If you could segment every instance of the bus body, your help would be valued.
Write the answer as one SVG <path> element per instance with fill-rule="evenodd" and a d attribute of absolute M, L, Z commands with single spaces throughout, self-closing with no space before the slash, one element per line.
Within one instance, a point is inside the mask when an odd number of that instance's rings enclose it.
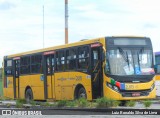
<path fill-rule="evenodd" d="M 160 52 L 156 52 L 154 53 L 155 59 L 155 65 L 154 66 L 156 74 L 156 80 L 160 80 L 160 74 L 159 76 L 160 72 Z"/>
<path fill-rule="evenodd" d="M 156 96 L 159 97 L 160 97 L 160 52 L 156 52 L 154 53 L 155 57 L 155 66 L 154 64 L 156 74 L 155 78 L 156 82 L 155 81 L 156 91 Z"/>
<path fill-rule="evenodd" d="M 68 44 L 60 46 L 52 47 L 28 52 L 5 56 L 4 59 L 4 76 L 3 80 L 4 86 L 3 88 L 5 97 L 14 98 L 14 99 L 21 98 L 40 100 L 52 99 L 57 100 L 72 100 L 78 98 L 85 97 L 89 100 L 95 99 L 99 97 L 105 97 L 117 100 L 147 99 L 155 98 L 155 85 L 153 63 L 153 54 L 152 45 L 150 39 L 145 37 L 104 37 L 90 40 L 86 40 L 75 43 Z"/>

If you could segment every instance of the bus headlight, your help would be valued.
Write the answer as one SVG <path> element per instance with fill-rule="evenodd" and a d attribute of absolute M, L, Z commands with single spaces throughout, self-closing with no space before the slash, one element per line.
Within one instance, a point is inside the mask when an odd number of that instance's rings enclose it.
<path fill-rule="evenodd" d="M 153 83 L 150 89 L 152 91 L 154 88 L 155 87 L 155 83 Z"/>
<path fill-rule="evenodd" d="M 118 92 L 119 92 L 119 90 L 117 86 L 113 86 L 113 89 Z"/>
<path fill-rule="evenodd" d="M 117 92 L 119 92 L 119 88 L 117 86 L 113 85 L 111 85 L 111 84 L 107 82 L 107 86 L 113 90 Z"/>
<path fill-rule="evenodd" d="M 112 85 L 109 83 L 107 83 L 107 86 L 112 89 Z"/>

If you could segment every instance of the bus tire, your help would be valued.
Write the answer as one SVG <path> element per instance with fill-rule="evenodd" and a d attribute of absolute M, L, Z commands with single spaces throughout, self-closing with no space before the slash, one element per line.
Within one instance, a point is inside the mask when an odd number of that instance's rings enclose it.
<path fill-rule="evenodd" d="M 78 92 L 78 99 L 83 98 L 87 99 L 87 97 L 86 90 L 82 87 L 81 87 Z"/>
<path fill-rule="evenodd" d="M 26 102 L 29 103 L 32 99 L 33 101 L 33 94 L 31 89 L 30 88 L 26 90 L 25 95 Z"/>

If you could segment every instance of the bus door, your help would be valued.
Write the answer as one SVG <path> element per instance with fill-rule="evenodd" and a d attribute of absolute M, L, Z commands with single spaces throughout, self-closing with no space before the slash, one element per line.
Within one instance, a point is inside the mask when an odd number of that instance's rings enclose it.
<path fill-rule="evenodd" d="M 17 57 L 13 59 L 13 86 L 14 94 L 14 98 L 19 98 L 20 96 L 20 92 L 19 94 L 20 88 L 19 82 L 20 83 L 19 77 L 19 73 L 20 61 L 20 57 Z"/>
<path fill-rule="evenodd" d="M 102 55 L 102 48 L 101 44 L 97 43 L 99 44 L 92 44 L 91 47 L 91 71 L 92 87 L 92 98 L 94 99 L 102 96 L 103 90 L 102 91 L 103 85 L 103 80 L 102 76 L 103 78 L 102 71 L 102 60 L 101 62 L 102 58 L 101 59 Z"/>
<path fill-rule="evenodd" d="M 44 55 L 44 72 L 45 86 L 46 90 L 45 88 L 45 98 L 48 99 L 55 98 L 55 84 L 54 69 L 54 51 L 50 51 L 52 52 L 45 52 Z"/>

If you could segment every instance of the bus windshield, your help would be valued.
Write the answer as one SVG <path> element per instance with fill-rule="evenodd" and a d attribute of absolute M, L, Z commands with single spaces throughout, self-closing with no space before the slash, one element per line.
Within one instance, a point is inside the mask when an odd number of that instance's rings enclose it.
<path fill-rule="evenodd" d="M 152 67 L 152 50 L 144 49 L 145 48 L 138 49 L 116 48 L 114 49 L 112 49 L 108 50 L 107 55 L 108 59 L 107 60 L 108 65 L 107 63 L 108 67 L 109 65 L 110 74 L 115 75 L 149 75 L 154 74 L 154 69 Z"/>

